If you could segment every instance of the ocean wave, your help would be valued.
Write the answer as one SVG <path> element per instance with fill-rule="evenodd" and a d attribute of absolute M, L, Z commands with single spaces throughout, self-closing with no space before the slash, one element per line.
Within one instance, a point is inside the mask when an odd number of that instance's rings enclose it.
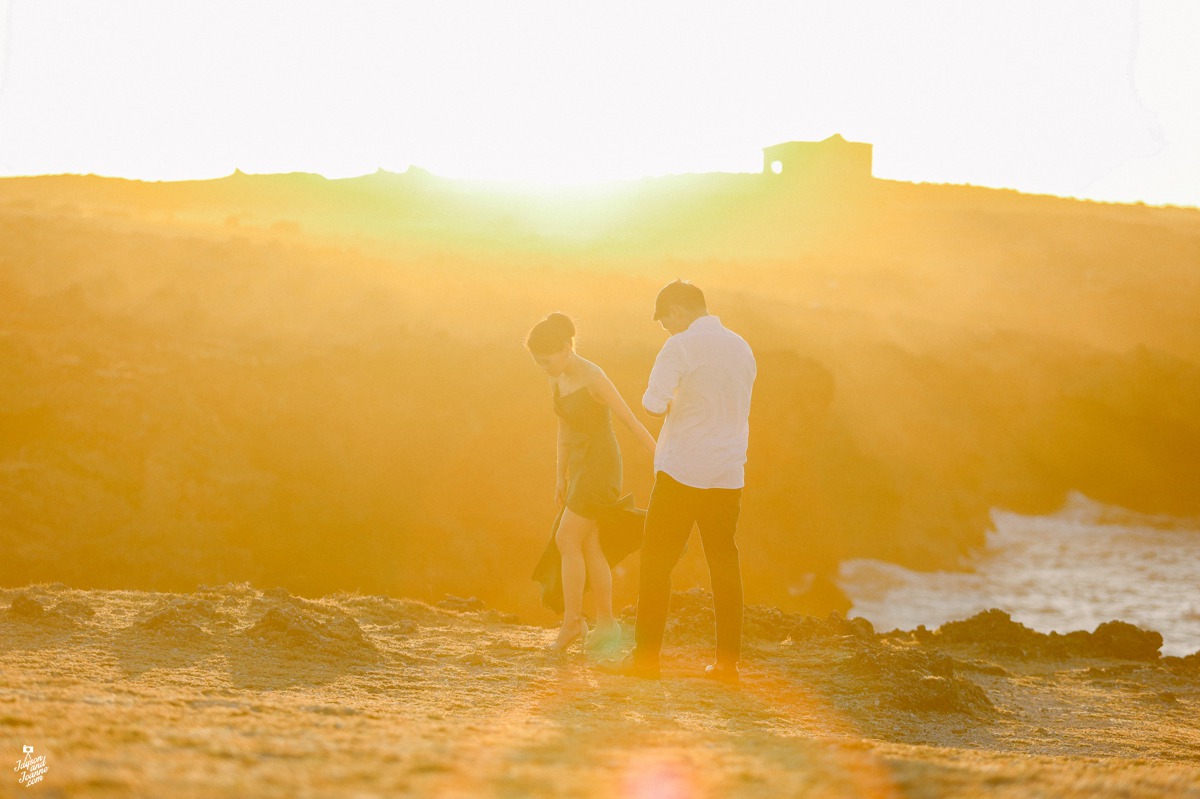
<path fill-rule="evenodd" d="M 1159 631 L 1164 637 L 1163 654 L 1185 655 L 1200 650 L 1200 612 L 1193 601 L 1197 565 L 1200 561 L 1200 533 L 1195 526 L 1103 505 L 1074 493 L 1060 512 L 1046 516 L 1026 516 L 1005 511 L 993 511 L 994 531 L 989 534 L 986 548 L 974 557 L 967 572 L 920 572 L 870 559 L 843 562 L 837 583 L 853 602 L 851 614 L 869 617 L 880 629 L 930 627 L 993 607 L 1005 609 L 1016 620 L 1044 633 L 1089 630 L 1106 621 L 1118 619 Z"/>

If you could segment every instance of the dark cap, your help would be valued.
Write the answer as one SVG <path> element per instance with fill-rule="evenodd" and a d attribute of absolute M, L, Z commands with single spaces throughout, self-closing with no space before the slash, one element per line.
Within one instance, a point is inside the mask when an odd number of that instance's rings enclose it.
<path fill-rule="evenodd" d="M 702 291 L 693 284 L 682 279 L 678 279 L 663 287 L 657 295 L 653 320 L 658 321 L 673 306 L 679 306 L 689 309 L 706 311 L 706 302 Z"/>

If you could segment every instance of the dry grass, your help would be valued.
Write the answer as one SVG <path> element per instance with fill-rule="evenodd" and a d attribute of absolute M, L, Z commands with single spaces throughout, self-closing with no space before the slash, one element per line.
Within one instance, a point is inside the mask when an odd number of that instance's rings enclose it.
<path fill-rule="evenodd" d="M 455 612 L 408 600 L 345 594 L 310 600 L 239 584 L 203 589 L 188 595 L 87 591 L 44 585 L 2 592 L 0 734 L 15 757 L 26 742 L 46 756 L 49 770 L 38 792 L 55 797 L 372 796 L 774 797 L 1096 796 L 1200 796 L 1200 741 L 1193 720 L 1200 702 L 1200 670 L 1188 662 L 1015 658 L 988 654 L 987 641 L 946 647 L 868 634 L 863 625 L 786 616 L 768 608 L 749 609 L 742 686 L 731 690 L 698 677 L 708 652 L 703 596 L 681 595 L 672 617 L 663 681 L 649 682 L 605 675 L 580 651 L 559 659 L 544 652 L 553 631 L 504 622 L 494 611 Z M 930 665 L 950 658 L 954 691 L 927 693 Z M 291 626 L 263 631 L 262 618 L 289 613 Z M 43 612 L 11 610 L 18 597 L 38 603 Z M 15 780 L 0 781 L 0 795 L 20 795 Z M 863 671 L 864 652 L 884 669 Z M 913 707 L 913 695 L 934 703 Z"/>

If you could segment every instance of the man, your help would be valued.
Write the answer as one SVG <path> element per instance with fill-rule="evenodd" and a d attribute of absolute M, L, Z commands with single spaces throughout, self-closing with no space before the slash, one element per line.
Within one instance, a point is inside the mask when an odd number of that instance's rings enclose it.
<path fill-rule="evenodd" d="M 653 679 L 659 677 L 659 658 L 671 590 L 670 575 L 682 554 L 694 524 L 698 526 L 711 577 L 716 625 L 716 663 L 706 667 L 706 676 L 729 682 L 737 682 L 743 610 L 743 599 L 738 551 L 734 541 L 743 486 L 749 427 L 748 421 L 756 364 L 749 345 L 708 312 L 702 290 L 679 279 L 665 286 L 657 296 L 654 317 L 670 335 L 655 361 L 642 404 L 651 415 L 665 417 L 654 457 L 655 481 L 646 515 L 634 652 L 611 672 Z"/>

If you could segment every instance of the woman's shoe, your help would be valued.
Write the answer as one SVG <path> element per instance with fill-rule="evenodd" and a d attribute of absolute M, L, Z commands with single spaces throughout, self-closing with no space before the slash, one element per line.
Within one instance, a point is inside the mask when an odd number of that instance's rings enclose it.
<path fill-rule="evenodd" d="M 560 643 L 561 637 L 561 629 L 560 632 L 560 638 L 548 646 L 548 650 L 554 653 L 563 653 L 577 640 L 586 639 L 588 635 L 588 626 L 586 620 L 581 616 L 574 619 L 577 624 L 576 632 Z"/>
<path fill-rule="evenodd" d="M 613 654 L 620 645 L 622 638 L 622 631 L 619 622 L 614 621 L 610 624 L 606 625 L 602 628 L 598 627 L 589 635 L 584 645 L 585 649 L 592 654 L 602 657 Z"/>

